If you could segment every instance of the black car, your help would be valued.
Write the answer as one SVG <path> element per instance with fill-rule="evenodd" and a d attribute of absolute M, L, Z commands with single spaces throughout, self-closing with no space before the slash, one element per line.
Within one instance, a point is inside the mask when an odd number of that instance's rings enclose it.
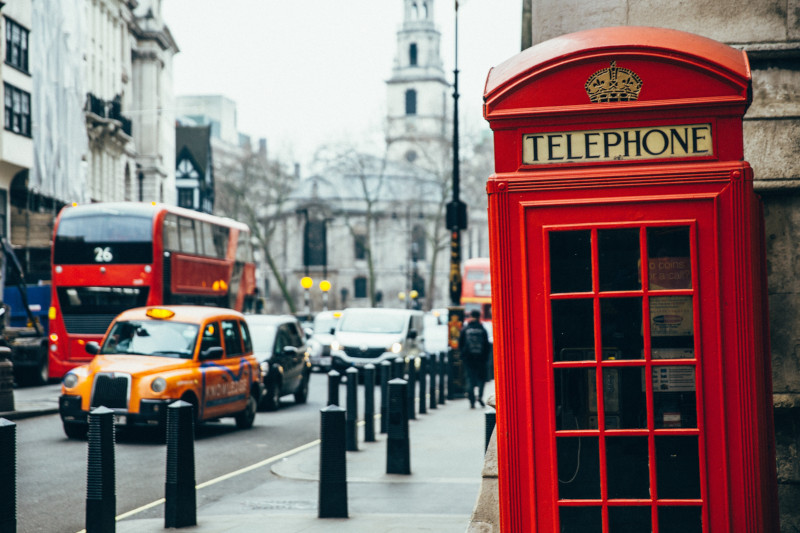
<path fill-rule="evenodd" d="M 253 340 L 254 354 L 260 363 L 265 389 L 265 394 L 259 403 L 260 408 L 273 411 L 279 407 L 281 398 L 292 393 L 297 403 L 305 403 L 308 395 L 311 366 L 305 335 L 297 318 L 289 315 L 247 315 L 246 320 Z"/>

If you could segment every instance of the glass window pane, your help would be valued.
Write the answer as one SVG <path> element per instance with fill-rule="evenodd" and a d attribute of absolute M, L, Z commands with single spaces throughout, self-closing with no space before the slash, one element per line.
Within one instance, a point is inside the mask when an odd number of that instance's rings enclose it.
<path fill-rule="evenodd" d="M 549 233 L 551 293 L 584 292 L 592 291 L 591 265 L 591 235 L 589 229 L 579 231 L 558 231 Z"/>
<path fill-rule="evenodd" d="M 561 507 L 559 514 L 560 522 L 560 533 L 602 533 L 602 517 L 600 507 Z"/>
<path fill-rule="evenodd" d="M 651 522 L 651 511 L 650 507 L 609 507 L 609 531 L 612 533 L 640 533 L 652 531 Z"/>
<path fill-rule="evenodd" d="M 608 498 L 613 499 L 649 499 L 651 495 L 649 479 L 649 467 L 648 440 L 647 436 L 635 437 L 606 437 L 606 448 L 608 487 Z"/>
<path fill-rule="evenodd" d="M 557 440 L 559 499 L 600 499 L 600 494 L 598 437 L 558 437 Z"/>
<path fill-rule="evenodd" d="M 605 298 L 600 301 L 601 317 L 601 338 L 603 349 L 603 359 L 642 359 L 644 344 L 642 334 L 642 298 Z"/>
<path fill-rule="evenodd" d="M 694 358 L 693 306 L 692 308 L 692 296 L 662 296 L 650 298 L 649 306 L 652 359 Z"/>
<path fill-rule="evenodd" d="M 691 289 L 691 281 L 690 233 L 688 227 L 681 227 L 671 227 L 649 228 L 647 232 L 648 262 L 648 277 L 650 290 L 664 290 Z"/>
<path fill-rule="evenodd" d="M 695 381 L 695 368 L 691 366 L 654 366 L 652 370 L 654 419 L 656 428 L 690 428 L 697 427 Z"/>
<path fill-rule="evenodd" d="M 634 227 L 629 229 L 598 230 L 599 291 L 637 290 L 641 288 L 640 263 L 639 229 Z"/>
<path fill-rule="evenodd" d="M 594 335 L 593 302 L 589 299 L 578 299 L 574 300 L 555 300 L 551 302 L 553 330 L 554 354 L 554 361 L 594 360 Z"/>
<path fill-rule="evenodd" d="M 607 368 L 603 370 L 604 378 L 605 420 L 607 429 L 643 429 L 647 427 L 647 409 L 644 376 L 644 367 L 622 367 L 620 368 Z"/>
<path fill-rule="evenodd" d="M 655 436 L 656 458 L 657 494 L 659 499 L 696 499 L 700 497 L 699 463 L 698 440 L 697 436 Z"/>
<path fill-rule="evenodd" d="M 597 429 L 596 372 L 594 368 L 561 368 L 555 370 L 556 430 Z"/>
<path fill-rule="evenodd" d="M 676 506 L 674 507 L 660 507 L 658 510 L 659 533 L 702 533 L 702 511 L 701 507 L 691 506 Z"/>

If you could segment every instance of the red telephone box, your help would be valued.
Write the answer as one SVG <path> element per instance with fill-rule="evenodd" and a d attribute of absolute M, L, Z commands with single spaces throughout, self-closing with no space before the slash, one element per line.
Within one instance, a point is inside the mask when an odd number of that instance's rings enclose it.
<path fill-rule="evenodd" d="M 585 31 L 556 38 L 528 49 L 488 72 L 484 113 L 494 132 L 496 172 L 488 181 L 494 328 L 501 529 L 505 532 L 701 533 L 778 531 L 776 483 L 766 299 L 762 212 L 752 186 L 752 169 L 743 159 L 742 118 L 750 102 L 750 71 L 745 53 L 689 33 L 653 28 L 616 27 Z"/>

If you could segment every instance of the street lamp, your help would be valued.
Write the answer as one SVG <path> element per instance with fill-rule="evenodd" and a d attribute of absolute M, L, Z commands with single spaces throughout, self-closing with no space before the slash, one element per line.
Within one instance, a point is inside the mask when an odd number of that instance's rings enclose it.
<path fill-rule="evenodd" d="M 330 282 L 326 280 L 322 280 L 319 285 L 320 289 L 323 293 L 323 311 L 328 311 L 328 291 L 330 290 L 331 286 Z"/>
<path fill-rule="evenodd" d="M 311 310 L 310 309 L 310 299 L 309 290 L 313 285 L 313 281 L 311 277 L 305 276 L 300 281 L 301 285 L 304 289 L 304 294 L 305 308 L 306 318 L 310 319 Z"/>

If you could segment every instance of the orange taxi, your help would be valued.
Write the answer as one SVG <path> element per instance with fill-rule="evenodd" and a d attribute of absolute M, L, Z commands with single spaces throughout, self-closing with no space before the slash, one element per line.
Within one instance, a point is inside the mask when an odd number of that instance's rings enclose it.
<path fill-rule="evenodd" d="M 230 309 L 199 306 L 159 306 L 132 309 L 119 314 L 109 328 L 101 344 L 88 342 L 85 350 L 96 357 L 89 363 L 72 370 L 63 378 L 59 409 L 65 433 L 69 438 L 86 438 L 88 426 L 87 414 L 97 407 L 104 406 L 115 411 L 115 423 L 120 426 L 166 426 L 166 407 L 177 399 L 193 404 L 196 423 L 223 417 L 234 417 L 238 428 L 252 428 L 263 389 L 259 365 L 253 354 L 252 339 L 243 315 Z"/>

